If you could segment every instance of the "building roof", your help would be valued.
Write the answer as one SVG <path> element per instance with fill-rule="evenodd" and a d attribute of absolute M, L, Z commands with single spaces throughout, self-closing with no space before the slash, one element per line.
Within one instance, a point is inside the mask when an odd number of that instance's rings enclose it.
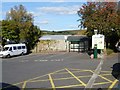
<path fill-rule="evenodd" d="M 67 37 L 71 35 L 46 35 L 41 37 L 40 36 L 39 40 L 67 40 Z"/>
<path fill-rule="evenodd" d="M 80 36 L 68 36 L 67 40 L 70 41 L 81 41 L 88 40 L 88 37 L 84 35 Z"/>

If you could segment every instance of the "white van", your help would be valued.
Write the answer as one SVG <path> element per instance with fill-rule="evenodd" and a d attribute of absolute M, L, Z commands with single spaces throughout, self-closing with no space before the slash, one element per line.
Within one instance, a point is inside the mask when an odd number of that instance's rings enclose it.
<path fill-rule="evenodd" d="M 3 49 L 0 53 L 0 57 L 9 57 L 17 55 L 22 55 L 27 53 L 27 49 L 26 45 L 21 43 L 22 44 L 11 44 L 5 45 Z"/>

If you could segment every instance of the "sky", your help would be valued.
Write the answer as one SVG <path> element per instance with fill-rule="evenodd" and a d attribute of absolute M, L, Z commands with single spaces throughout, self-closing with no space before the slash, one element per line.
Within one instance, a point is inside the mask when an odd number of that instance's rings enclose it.
<path fill-rule="evenodd" d="M 17 6 L 21 4 L 25 7 L 28 13 L 32 13 L 34 18 L 34 24 L 38 26 L 41 30 L 57 31 L 70 30 L 77 30 L 81 28 L 78 28 L 78 26 L 80 23 L 76 20 L 80 19 L 80 18 L 77 13 L 77 12 L 79 9 L 85 2 L 65 2 L 61 1 L 63 2 L 3 2 L 2 5 L 2 17 L 0 19 L 1 20 L 5 19 L 6 13 L 7 12 L 9 12 L 11 8 L 14 8 L 12 7 Z"/>
<path fill-rule="evenodd" d="M 91 0 L 3 0 L 2 2 L 2 6 L 0 3 L 0 8 L 2 8 L 0 12 L 0 20 L 1 20 L 5 19 L 6 13 L 10 11 L 10 9 L 21 4 L 25 7 L 28 13 L 32 13 L 34 18 L 33 17 L 34 21 L 34 24 L 38 26 L 41 30 L 55 31 L 72 30 L 77 30 L 81 29 L 77 26 L 81 23 L 76 20 L 80 19 L 80 18 L 77 13 L 77 12 L 82 5 L 88 1 L 93 1 Z M 99 1 L 101 0 L 96 0 Z M 119 1 L 120 1 L 120 0 L 117 0 Z"/>

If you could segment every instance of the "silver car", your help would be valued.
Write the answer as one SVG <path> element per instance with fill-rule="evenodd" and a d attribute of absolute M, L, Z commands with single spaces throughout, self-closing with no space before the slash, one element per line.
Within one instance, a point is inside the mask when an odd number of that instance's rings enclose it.
<path fill-rule="evenodd" d="M 116 45 L 117 52 L 118 50 L 120 53 L 120 43 L 119 41 Z"/>

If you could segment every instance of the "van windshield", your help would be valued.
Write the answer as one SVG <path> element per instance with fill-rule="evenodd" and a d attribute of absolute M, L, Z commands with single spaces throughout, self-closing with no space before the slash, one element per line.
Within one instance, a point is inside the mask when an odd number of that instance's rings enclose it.
<path fill-rule="evenodd" d="M 4 46 L 3 51 L 7 51 L 9 48 L 10 47 L 5 47 Z"/>

